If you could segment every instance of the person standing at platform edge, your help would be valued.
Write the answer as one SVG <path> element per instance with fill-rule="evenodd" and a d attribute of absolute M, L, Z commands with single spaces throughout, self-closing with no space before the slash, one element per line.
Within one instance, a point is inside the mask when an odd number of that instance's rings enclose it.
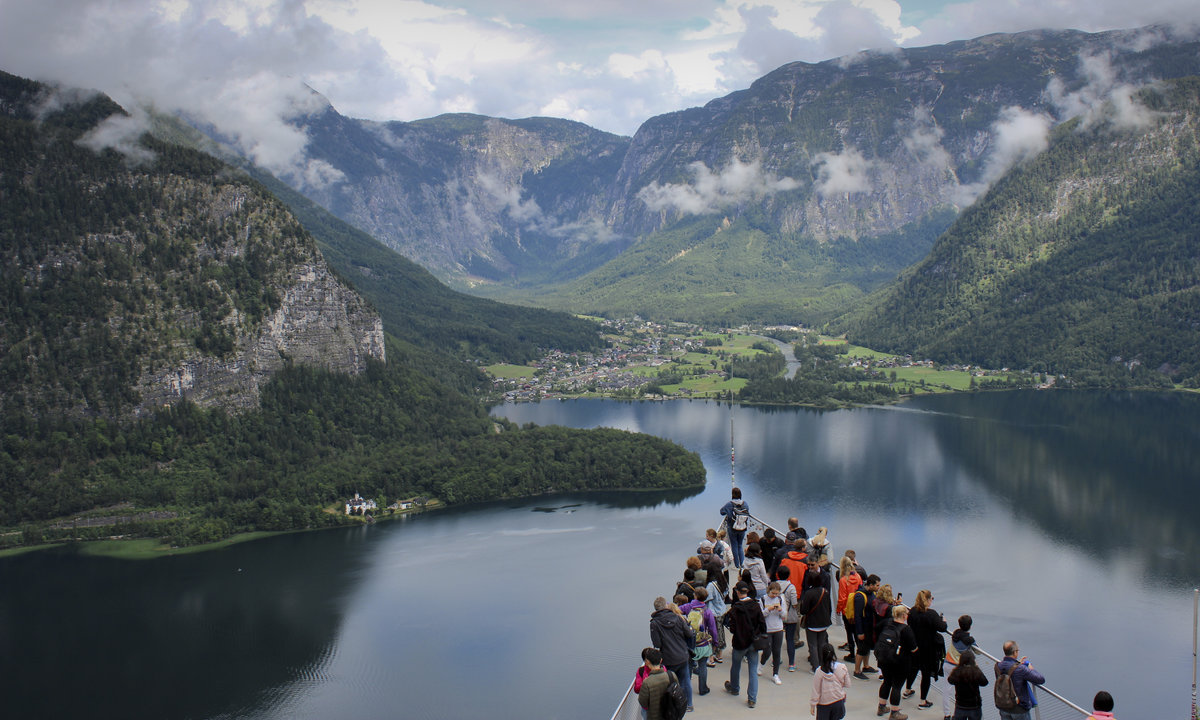
<path fill-rule="evenodd" d="M 740 675 L 742 664 L 748 664 L 748 705 L 751 709 L 755 706 L 758 692 L 758 674 L 759 655 L 754 643 L 757 636 L 766 633 L 765 619 L 760 606 L 756 601 L 749 598 L 749 586 L 741 582 L 734 588 L 738 599 L 730 607 L 726 615 L 728 626 L 731 631 L 732 661 L 730 671 L 730 680 L 725 683 L 726 692 L 735 696 L 740 692 Z"/>
<path fill-rule="evenodd" d="M 1016 642 L 1011 640 L 1004 643 L 1004 658 L 995 665 L 995 674 L 997 678 L 1011 670 L 1013 688 L 1019 701 L 1019 707 L 1009 710 L 997 708 L 1001 720 L 1027 720 L 1030 716 L 1030 711 L 1036 703 L 1030 685 L 1040 685 L 1046 682 L 1045 677 L 1033 668 L 1026 657 L 1018 659 L 1019 648 Z"/>
<path fill-rule="evenodd" d="M 748 504 L 742 499 L 742 493 L 740 488 L 734 487 L 732 491 L 732 499 L 722 507 L 720 514 L 726 518 L 729 542 L 734 556 L 734 565 L 740 570 L 744 564 L 744 544 L 746 531 L 748 526 L 749 514 Z"/>
<path fill-rule="evenodd" d="M 688 707 L 692 706 L 692 694 L 690 678 L 690 666 L 694 636 L 691 627 L 683 617 L 670 607 L 665 597 L 659 596 L 654 601 L 654 609 L 650 622 L 650 637 L 652 646 L 660 650 L 663 657 L 663 665 L 677 677 L 686 690 Z"/>

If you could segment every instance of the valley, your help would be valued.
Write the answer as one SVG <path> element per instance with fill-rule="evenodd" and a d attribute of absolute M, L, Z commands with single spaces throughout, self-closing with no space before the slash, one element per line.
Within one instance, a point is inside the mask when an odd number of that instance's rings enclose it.
<path fill-rule="evenodd" d="M 791 351 L 785 377 L 792 382 L 821 381 L 827 374 L 820 371 L 821 360 L 833 362 L 841 374 L 838 382 L 829 384 L 825 394 L 782 403 L 822 407 L 851 405 L 853 401 L 835 399 L 835 391 L 881 384 L 896 392 L 890 401 L 930 393 L 985 389 L 1050 388 L 1060 381 L 1069 386 L 1071 380 L 1005 368 L 993 369 L 957 364 L 943 366 L 930 360 L 879 352 L 812 331 L 786 326 L 708 330 L 688 323 L 659 323 L 638 318 L 602 322 L 607 349 L 595 352 L 565 352 L 554 349 L 527 365 L 497 364 L 482 368 L 491 377 L 491 401 L 518 402 L 591 397 L 650 400 L 695 398 L 749 401 L 757 387 L 742 395 L 747 386 L 756 381 L 784 379 L 785 369 L 779 360 L 781 340 L 796 342 L 801 349 L 813 343 L 812 362 L 800 362 Z M 756 372 L 752 381 L 746 368 L 758 364 L 770 369 Z"/>

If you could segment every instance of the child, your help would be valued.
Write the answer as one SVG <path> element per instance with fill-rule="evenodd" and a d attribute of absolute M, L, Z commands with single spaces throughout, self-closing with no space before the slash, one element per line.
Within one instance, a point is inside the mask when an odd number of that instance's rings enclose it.
<path fill-rule="evenodd" d="M 779 671 L 783 644 L 784 622 L 787 610 L 784 606 L 784 600 L 779 582 L 773 581 L 767 585 L 767 595 L 761 599 L 761 603 L 771 648 L 770 656 L 773 662 L 773 675 L 772 680 L 776 685 L 780 685 Z M 761 675 L 761 667 L 765 665 L 769 657 L 764 651 L 757 674 Z"/>
<path fill-rule="evenodd" d="M 1093 709 L 1094 711 L 1088 720 L 1116 720 L 1112 712 L 1114 708 L 1114 701 L 1110 693 L 1102 690 L 1096 694 L 1093 703 Z"/>

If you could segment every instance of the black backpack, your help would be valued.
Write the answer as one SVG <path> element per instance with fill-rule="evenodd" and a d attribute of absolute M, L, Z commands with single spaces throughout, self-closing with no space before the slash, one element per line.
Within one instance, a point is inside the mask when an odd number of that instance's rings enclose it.
<path fill-rule="evenodd" d="M 882 665 L 890 665 L 896 663 L 899 658 L 900 633 L 897 624 L 890 622 L 882 629 L 874 650 L 878 663 Z"/>
<path fill-rule="evenodd" d="M 994 689 L 994 702 L 998 709 L 1009 711 L 1018 707 L 1020 703 L 1012 680 L 1012 676 L 1019 663 L 1013 663 L 1007 671 L 1002 673 L 999 669 L 999 663 L 995 668 L 997 677 Z"/>
<path fill-rule="evenodd" d="M 685 690 L 674 673 L 668 671 L 669 682 L 660 700 L 660 716 L 665 720 L 682 720 L 687 710 L 687 698 Z"/>

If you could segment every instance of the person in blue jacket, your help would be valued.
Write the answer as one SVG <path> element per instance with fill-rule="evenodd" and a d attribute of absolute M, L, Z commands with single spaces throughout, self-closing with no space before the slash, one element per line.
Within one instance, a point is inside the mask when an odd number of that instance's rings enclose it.
<path fill-rule="evenodd" d="M 1013 688 L 1019 700 L 1019 706 L 1011 710 L 997 709 L 1001 720 L 1028 720 L 1032 707 L 1037 704 L 1030 685 L 1043 685 L 1046 681 L 1045 677 L 1033 668 L 1026 657 L 1018 658 L 1019 648 L 1016 642 L 1011 640 L 1004 643 L 1004 658 L 995 665 L 995 673 L 997 677 L 1007 672 L 1015 665 L 1017 666 L 1012 675 Z"/>
<path fill-rule="evenodd" d="M 744 564 L 744 542 L 749 514 L 748 504 L 743 500 L 740 488 L 734 487 L 732 491 L 732 499 L 722 507 L 720 514 L 726 518 L 728 537 L 734 558 L 734 565 L 740 570 Z"/>

